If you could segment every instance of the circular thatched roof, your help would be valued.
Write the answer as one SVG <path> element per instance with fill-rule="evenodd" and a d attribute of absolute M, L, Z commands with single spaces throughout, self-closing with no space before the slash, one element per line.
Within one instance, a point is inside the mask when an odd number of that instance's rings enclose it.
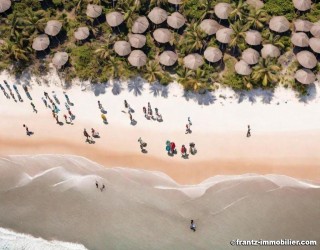
<path fill-rule="evenodd" d="M 269 23 L 269 28 L 272 30 L 276 32 L 281 33 L 285 32 L 289 30 L 290 24 L 286 17 L 282 16 L 276 16 L 272 17 Z"/>
<path fill-rule="evenodd" d="M 221 28 L 223 29 L 219 29 L 216 34 L 216 39 L 221 43 L 227 44 L 228 43 L 231 41 L 231 35 L 234 33 L 232 29 L 228 28 Z"/>
<path fill-rule="evenodd" d="M 59 69 L 64 65 L 67 63 L 69 57 L 67 53 L 65 52 L 56 52 L 53 57 L 52 60 L 53 65 L 54 65 Z"/>
<path fill-rule="evenodd" d="M 313 24 L 309 21 L 300 19 L 296 19 L 298 20 L 294 21 L 294 25 L 296 33 L 297 32 L 309 32 Z"/>
<path fill-rule="evenodd" d="M 312 37 L 314 38 L 310 38 L 309 41 L 309 45 L 312 50 L 317 53 L 320 53 L 320 38 L 318 38 Z"/>
<path fill-rule="evenodd" d="M 170 30 L 168 29 L 162 28 L 158 28 L 160 29 L 156 29 L 153 33 L 153 36 L 156 41 L 160 43 L 166 43 L 170 41 L 173 37 L 173 36 Z"/>
<path fill-rule="evenodd" d="M 276 58 L 280 56 L 280 52 L 279 48 L 271 44 L 265 44 L 261 50 L 261 54 L 263 58 L 267 58 L 268 57 L 272 58 Z"/>
<path fill-rule="evenodd" d="M 254 30 L 250 30 L 246 32 L 245 39 L 246 43 L 253 46 L 260 45 L 262 41 L 262 37 L 259 31 Z"/>
<path fill-rule="evenodd" d="M 145 16 L 141 16 L 139 17 L 135 20 L 133 25 L 132 28 L 132 32 L 134 33 L 138 33 L 142 34 L 143 33 L 147 30 L 149 26 L 149 22 L 147 18 Z"/>
<path fill-rule="evenodd" d="M 250 6 L 254 7 L 255 9 L 259 9 L 263 7 L 264 6 L 264 2 L 260 0 L 246 0 L 246 3 Z"/>
<path fill-rule="evenodd" d="M 208 35 L 212 35 L 214 34 L 219 30 L 220 26 L 218 22 L 212 19 L 204 19 L 200 24 L 200 29 L 203 31 Z"/>
<path fill-rule="evenodd" d="M 11 1 L 9 0 L 0 0 L 0 13 L 2 13 L 8 10 L 11 6 Z"/>
<path fill-rule="evenodd" d="M 124 17 L 123 16 L 120 12 L 114 11 L 115 12 L 111 12 L 106 15 L 106 20 L 108 24 L 112 27 L 114 27 L 118 26 L 124 21 Z"/>
<path fill-rule="evenodd" d="M 48 48 L 48 47 L 50 43 L 49 37 L 45 34 L 42 34 L 38 36 L 33 40 L 32 48 L 37 51 L 42 51 Z"/>
<path fill-rule="evenodd" d="M 304 84 L 310 84 L 314 82 L 315 82 L 316 78 L 315 74 L 309 69 L 299 69 L 295 74 L 295 79 L 301 83 Z"/>
<path fill-rule="evenodd" d="M 46 25 L 45 30 L 44 30 L 46 34 L 52 36 L 56 36 L 60 31 L 62 27 L 62 23 L 59 21 L 55 20 L 51 20 L 49 21 L 48 21 Z"/>
<path fill-rule="evenodd" d="M 317 60 L 313 53 L 312 53 L 308 51 L 300 51 L 296 56 L 298 61 L 300 65 L 306 68 L 310 69 L 314 68 L 317 64 Z"/>
<path fill-rule="evenodd" d="M 203 60 L 202 56 L 197 53 L 193 53 L 188 55 L 183 58 L 183 62 L 186 68 L 188 68 L 194 70 L 203 65 L 204 64 L 204 60 Z"/>
<path fill-rule="evenodd" d="M 249 48 L 245 50 L 242 53 L 242 60 L 248 64 L 251 65 L 257 64 L 259 60 L 260 56 L 259 52 L 251 48 Z"/>
<path fill-rule="evenodd" d="M 90 34 L 89 29 L 88 27 L 80 27 L 75 31 L 74 36 L 77 40 L 84 40 L 88 38 Z"/>
<path fill-rule="evenodd" d="M 126 56 L 130 54 L 131 52 L 131 46 L 129 42 L 125 41 L 117 41 L 116 43 L 115 41 L 114 48 L 115 52 L 120 56 Z"/>
<path fill-rule="evenodd" d="M 169 3 L 176 5 L 182 4 L 183 2 L 183 0 L 168 0 Z"/>
<path fill-rule="evenodd" d="M 235 70 L 237 74 L 244 75 L 250 75 L 252 71 L 252 69 L 250 67 L 245 61 L 242 60 L 238 61 L 235 65 Z"/>
<path fill-rule="evenodd" d="M 291 41 L 295 46 L 302 47 L 308 47 L 309 45 L 309 39 L 307 35 L 306 34 L 302 32 L 297 32 L 299 33 L 293 33 L 291 37 Z"/>
<path fill-rule="evenodd" d="M 310 30 L 311 34 L 315 37 L 320 38 L 320 24 L 313 24 Z"/>
<path fill-rule="evenodd" d="M 146 41 L 146 37 L 144 35 L 138 34 L 130 34 L 128 35 L 129 41 L 129 42 L 133 48 L 141 48 L 145 45 Z"/>
<path fill-rule="evenodd" d="M 155 24 L 160 24 L 164 22 L 167 18 L 168 17 L 167 13 L 164 9 L 157 7 L 156 7 L 152 9 L 148 15 L 148 18 Z"/>
<path fill-rule="evenodd" d="M 219 19 L 228 19 L 230 12 L 231 14 L 232 9 L 231 5 L 227 3 L 219 3 L 215 5 L 214 10 L 214 11 L 216 15 Z"/>
<path fill-rule="evenodd" d="M 139 50 L 133 50 L 130 54 L 128 58 L 129 63 L 133 66 L 138 67 L 144 66 L 145 65 L 147 61 L 147 57 L 143 51 Z"/>
<path fill-rule="evenodd" d="M 311 4 L 312 4 L 311 0 L 293 0 L 294 7 L 298 10 L 301 11 L 306 11 L 310 9 L 311 8 Z"/>
<path fill-rule="evenodd" d="M 159 57 L 159 62 L 163 65 L 167 66 L 171 66 L 175 64 L 178 58 L 177 54 L 175 52 L 171 51 L 165 51 L 161 53 Z"/>
<path fill-rule="evenodd" d="M 99 17 L 102 13 L 102 6 L 93 4 L 88 4 L 87 7 L 86 14 L 88 17 L 95 18 Z"/>
<path fill-rule="evenodd" d="M 185 24 L 186 20 L 183 15 L 182 16 L 179 12 L 176 12 L 172 13 L 169 17 L 168 15 L 167 21 L 168 25 L 173 28 L 175 29 L 179 29 L 180 28 Z"/>
<path fill-rule="evenodd" d="M 207 47 L 205 51 L 204 50 L 204 55 L 205 59 L 209 61 L 210 62 L 219 62 L 217 61 L 221 60 L 222 56 L 223 56 L 221 50 L 217 48 L 213 47 Z"/>

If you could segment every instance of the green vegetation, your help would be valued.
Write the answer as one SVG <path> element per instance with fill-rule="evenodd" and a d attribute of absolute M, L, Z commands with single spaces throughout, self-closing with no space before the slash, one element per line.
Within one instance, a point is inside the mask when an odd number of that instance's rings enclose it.
<path fill-rule="evenodd" d="M 286 18 L 290 21 L 292 21 L 295 17 L 296 19 L 296 11 L 293 5 L 292 0 L 267 0 L 265 3 L 264 8 L 269 15 L 272 16 L 286 16 Z"/>

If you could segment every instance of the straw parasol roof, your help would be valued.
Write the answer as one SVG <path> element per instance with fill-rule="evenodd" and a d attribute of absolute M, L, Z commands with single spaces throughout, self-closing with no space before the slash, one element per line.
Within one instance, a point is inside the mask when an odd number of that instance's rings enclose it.
<path fill-rule="evenodd" d="M 220 26 L 217 21 L 216 21 L 212 19 L 204 19 L 200 24 L 200 29 L 206 33 L 208 35 L 212 35 L 214 34 L 219 30 Z"/>
<path fill-rule="evenodd" d="M 309 32 L 313 24 L 314 23 L 310 23 L 312 22 L 305 20 L 299 19 L 295 21 L 294 20 L 294 25 L 296 33 L 297 32 Z"/>
<path fill-rule="evenodd" d="M 168 15 L 167 21 L 168 25 L 173 28 L 175 29 L 179 29 L 180 28 L 185 24 L 186 20 L 183 15 L 182 16 L 179 12 L 176 12 L 172 13 L 169 17 Z"/>
<path fill-rule="evenodd" d="M 114 11 L 115 12 L 111 12 L 106 15 L 106 20 L 108 24 L 112 27 L 114 27 L 118 26 L 124 21 L 124 17 L 123 16 L 120 12 Z"/>
<path fill-rule="evenodd" d="M 253 46 L 260 45 L 262 41 L 262 38 L 260 32 L 255 30 L 250 30 L 246 32 L 245 39 L 246 43 Z"/>
<path fill-rule="evenodd" d="M 305 11 L 310 9 L 311 8 L 311 4 L 312 4 L 311 0 L 293 0 L 293 3 L 294 7 L 300 11 Z"/>
<path fill-rule="evenodd" d="M 315 37 L 309 39 L 309 45 L 314 52 L 319 53 L 320 53 L 320 38 L 313 38 Z"/>
<path fill-rule="evenodd" d="M 158 28 L 160 29 L 156 29 L 153 33 L 153 36 L 156 41 L 160 43 L 165 43 L 169 42 L 172 38 L 173 37 L 171 31 L 168 29 L 162 28 Z"/>
<path fill-rule="evenodd" d="M 176 5 L 182 4 L 183 2 L 183 0 L 168 0 L 169 3 Z"/>
<path fill-rule="evenodd" d="M 46 25 L 45 30 L 44 30 L 46 34 L 52 36 L 56 36 L 60 31 L 62 27 L 62 23 L 59 21 L 55 20 L 51 20 L 49 21 L 48 21 Z"/>
<path fill-rule="evenodd" d="M 148 15 L 148 18 L 155 24 L 160 24 L 164 22 L 167 18 L 167 12 L 161 8 L 157 7 L 155 7 L 155 9 L 154 7 Z"/>
<path fill-rule="evenodd" d="M 232 29 L 228 28 L 221 28 L 223 29 L 219 29 L 216 34 L 216 38 L 220 43 L 224 43 L 226 44 L 230 42 L 231 40 L 231 35 L 234 33 Z"/>
<path fill-rule="evenodd" d="M 259 9 L 263 7 L 264 6 L 264 2 L 260 0 L 246 0 L 246 3 L 250 6 L 254 7 L 255 9 Z"/>
<path fill-rule="evenodd" d="M 49 37 L 45 34 L 42 34 L 38 36 L 33 40 L 32 48 L 37 51 L 42 51 L 48 48 L 48 47 L 50 43 Z"/>
<path fill-rule="evenodd" d="M 89 4 L 87 6 L 86 14 L 88 17 L 95 18 L 99 17 L 102 13 L 102 6 L 99 5 Z"/>
<path fill-rule="evenodd" d="M 138 67 L 144 66 L 145 65 L 147 61 L 147 57 L 143 51 L 139 50 L 133 50 L 130 54 L 128 58 L 129 63 L 133 66 Z"/>
<path fill-rule="evenodd" d="M 280 52 L 279 48 L 271 44 L 265 44 L 261 50 L 261 54 L 263 58 L 272 57 L 270 58 L 275 58 L 280 56 Z"/>
<path fill-rule="evenodd" d="M 143 33 L 147 30 L 149 26 L 149 22 L 147 18 L 145 16 L 141 16 L 139 17 L 135 20 L 133 25 L 132 28 L 132 32 L 135 33 Z"/>
<path fill-rule="evenodd" d="M 11 6 L 11 1 L 9 0 L 0 0 L 0 13 L 2 13 L 8 10 Z"/>
<path fill-rule="evenodd" d="M 207 47 L 205 51 L 204 50 L 204 55 L 205 59 L 209 61 L 210 62 L 219 62 L 217 61 L 221 60 L 222 56 L 223 56 L 221 50 L 217 48 L 213 47 Z"/>
<path fill-rule="evenodd" d="M 131 48 L 130 43 L 129 43 L 126 41 L 117 41 L 116 43 L 115 41 L 114 48 L 115 52 L 120 56 L 126 56 L 130 54 L 131 52 Z"/>
<path fill-rule="evenodd" d="M 146 37 L 144 35 L 138 34 L 129 34 L 128 36 L 130 45 L 134 48 L 141 48 L 145 45 L 146 41 Z"/>
<path fill-rule="evenodd" d="M 230 13 L 232 10 L 232 8 L 230 4 L 226 3 L 219 3 L 215 5 L 214 10 L 214 11 L 216 15 L 219 19 L 228 19 L 228 17 Z"/>
<path fill-rule="evenodd" d="M 312 53 L 308 51 L 300 51 L 296 56 L 299 63 L 301 65 L 306 68 L 310 69 L 314 68 L 317 64 L 317 60 L 313 53 Z"/>
<path fill-rule="evenodd" d="M 245 50 L 242 53 L 242 60 L 248 64 L 251 65 L 257 64 L 259 60 L 260 56 L 259 52 L 251 48 L 249 48 Z"/>
<path fill-rule="evenodd" d="M 282 16 L 276 16 L 272 17 L 269 23 L 269 28 L 272 30 L 276 32 L 281 33 L 285 32 L 289 30 L 290 24 L 286 17 Z"/>
<path fill-rule="evenodd" d="M 84 40 L 88 38 L 90 33 L 89 30 L 89 28 L 87 27 L 80 27 L 75 31 L 74 36 L 77 40 Z"/>
<path fill-rule="evenodd" d="M 235 65 L 235 70 L 237 74 L 244 75 L 250 75 L 252 71 L 252 69 L 250 67 L 245 61 L 242 60 L 238 61 Z"/>
<path fill-rule="evenodd" d="M 311 34 L 315 37 L 320 38 L 320 24 L 313 24 L 313 25 L 310 30 Z"/>
<path fill-rule="evenodd" d="M 52 60 L 53 65 L 54 65 L 59 69 L 64 65 L 67 63 L 69 57 L 67 53 L 65 52 L 56 52 L 54 55 L 54 56 Z"/>
<path fill-rule="evenodd" d="M 308 36 L 304 33 L 303 32 L 299 32 L 297 33 L 293 33 L 291 37 L 291 41 L 295 46 L 304 47 L 308 47 L 309 45 L 309 40 Z"/>
<path fill-rule="evenodd" d="M 203 65 L 204 63 L 204 61 L 201 55 L 197 53 L 193 53 L 188 55 L 183 58 L 183 62 L 185 66 L 186 67 L 190 69 L 194 70 Z"/>
<path fill-rule="evenodd" d="M 175 52 L 171 51 L 164 51 L 164 52 L 160 54 L 159 58 L 159 62 L 163 65 L 167 66 L 171 66 L 175 64 L 178 58 L 177 54 Z"/>
<path fill-rule="evenodd" d="M 301 83 L 304 84 L 309 84 L 313 83 L 316 79 L 316 77 L 314 73 L 309 69 L 299 69 L 295 74 L 295 79 Z"/>

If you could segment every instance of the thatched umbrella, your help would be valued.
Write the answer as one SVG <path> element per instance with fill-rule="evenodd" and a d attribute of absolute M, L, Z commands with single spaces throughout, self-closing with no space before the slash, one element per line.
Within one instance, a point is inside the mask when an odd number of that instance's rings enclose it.
<path fill-rule="evenodd" d="M 147 61 L 147 57 L 143 51 L 139 50 L 133 50 L 130 54 L 128 58 L 129 63 L 133 66 L 138 67 L 144 66 L 145 65 Z"/>
<path fill-rule="evenodd" d="M 245 39 L 246 43 L 253 46 L 260 45 L 262 41 L 262 37 L 259 31 L 254 30 L 250 30 L 246 32 Z"/>
<path fill-rule="evenodd" d="M 252 71 L 252 69 L 250 67 L 245 61 L 242 60 L 238 61 L 235 65 L 235 70 L 237 74 L 244 75 L 250 75 Z"/>
<path fill-rule="evenodd" d="M 146 41 L 146 36 L 139 34 L 129 34 L 128 36 L 130 45 L 134 48 L 141 48 L 145 45 Z"/>
<path fill-rule="evenodd" d="M 294 25 L 296 33 L 297 32 L 309 32 L 313 24 L 314 23 L 310 23 L 312 22 L 305 20 L 299 19 L 295 21 L 294 20 Z"/>
<path fill-rule="evenodd" d="M 45 34 L 42 34 L 38 36 L 33 40 L 32 48 L 37 51 L 42 51 L 48 48 L 48 47 L 50 43 L 49 37 Z"/>
<path fill-rule="evenodd" d="M 314 68 L 317 64 L 317 60 L 313 53 L 312 53 L 308 51 L 300 51 L 296 56 L 299 63 L 301 65 L 306 68 L 310 69 Z"/>
<path fill-rule="evenodd" d="M 0 0 L 0 13 L 2 13 L 8 10 L 11 6 L 11 1 L 9 0 Z"/>
<path fill-rule="evenodd" d="M 183 60 L 185 67 L 190 69 L 194 70 L 203 65 L 204 61 L 201 55 L 197 53 L 192 53 L 194 54 L 190 54 L 183 58 Z"/>
<path fill-rule="evenodd" d="M 320 38 L 313 38 L 315 37 L 309 39 L 309 45 L 312 50 L 317 53 L 320 53 Z"/>
<path fill-rule="evenodd" d="M 255 9 L 259 9 L 263 7 L 264 6 L 264 2 L 260 0 L 246 0 L 246 3 L 250 6 L 254 7 Z"/>
<path fill-rule="evenodd" d="M 121 56 L 126 56 L 130 54 L 131 52 L 131 48 L 130 43 L 129 43 L 126 41 L 116 41 L 114 45 L 114 49 L 117 54 Z"/>
<path fill-rule="evenodd" d="M 54 56 L 52 60 L 53 65 L 54 65 L 59 69 L 64 65 L 67 63 L 69 57 L 67 53 L 65 52 L 56 52 L 54 55 Z"/>
<path fill-rule="evenodd" d="M 311 0 L 293 0 L 294 7 L 298 10 L 301 11 L 306 11 L 310 9 L 311 9 L 311 4 L 312 4 Z"/>
<path fill-rule="evenodd" d="M 209 61 L 210 62 L 219 62 L 217 61 L 221 60 L 222 56 L 223 56 L 221 50 L 217 48 L 213 47 L 207 47 L 205 51 L 204 50 L 204 55 L 205 59 Z"/>
<path fill-rule="evenodd" d="M 286 17 L 282 16 L 276 16 L 272 17 L 269 23 L 269 28 L 272 30 L 276 32 L 281 33 L 285 32 L 289 30 L 290 24 Z"/>
<path fill-rule="evenodd" d="M 155 7 L 155 9 L 154 7 L 148 15 L 148 18 L 155 24 L 160 24 L 164 22 L 167 18 L 167 13 L 164 9 L 157 7 Z"/>
<path fill-rule="evenodd" d="M 175 52 L 171 51 L 165 51 L 161 53 L 159 57 L 159 62 L 163 65 L 167 66 L 171 66 L 175 64 L 178 58 L 177 54 Z"/>
<path fill-rule="evenodd" d="M 134 33 L 138 33 L 142 34 L 143 33 L 147 30 L 149 26 L 149 22 L 147 18 L 145 16 L 141 16 L 137 18 L 134 22 L 132 28 L 132 32 Z"/>
<path fill-rule="evenodd" d="M 228 43 L 231 41 L 231 35 L 234 33 L 232 29 L 228 28 L 221 28 L 223 29 L 219 29 L 216 34 L 216 39 L 221 43 L 227 44 Z"/>
<path fill-rule="evenodd" d="M 311 34 L 315 37 L 320 38 L 320 24 L 313 24 L 313 25 L 310 30 Z"/>
<path fill-rule="evenodd" d="M 220 26 L 218 22 L 212 19 L 204 19 L 200 24 L 200 29 L 203 31 L 208 35 L 212 35 L 214 34 L 219 30 Z"/>
<path fill-rule="evenodd" d="M 291 37 L 291 41 L 295 46 L 302 47 L 308 47 L 309 45 L 309 39 L 307 35 L 306 34 L 302 32 L 297 32 L 299 33 L 293 33 Z"/>
<path fill-rule="evenodd" d="M 227 3 L 219 3 L 215 5 L 214 10 L 214 11 L 216 15 L 219 19 L 228 19 L 230 12 L 231 14 L 232 9 L 231 5 Z"/>
<path fill-rule="evenodd" d="M 75 31 L 74 36 L 77 40 L 84 40 L 88 38 L 90 34 L 89 29 L 88 27 L 80 27 Z"/>
<path fill-rule="evenodd" d="M 169 17 L 168 15 L 167 21 L 168 25 L 173 28 L 175 29 L 179 29 L 180 28 L 185 24 L 186 20 L 183 15 L 182 16 L 179 12 L 176 12 L 172 13 Z"/>
<path fill-rule="evenodd" d="M 46 34 L 52 36 L 56 36 L 60 31 L 62 27 L 62 23 L 59 21 L 55 20 L 51 20 L 49 21 L 48 21 L 46 25 L 45 30 L 44 30 Z"/>
<path fill-rule="evenodd" d="M 87 7 L 86 14 L 88 17 L 95 18 L 99 17 L 102 13 L 102 6 L 93 4 L 88 4 Z"/>
<path fill-rule="evenodd" d="M 313 83 L 316 79 L 316 77 L 314 73 L 309 69 L 299 69 L 295 74 L 295 79 L 301 83 L 304 84 L 309 84 Z"/>
<path fill-rule="evenodd" d="M 162 28 L 158 28 L 160 29 L 156 29 L 153 33 L 153 36 L 156 41 L 160 43 L 166 43 L 170 41 L 173 37 L 171 31 L 168 29 Z"/>
<path fill-rule="evenodd" d="M 242 53 L 242 60 L 248 64 L 251 65 L 257 64 L 259 60 L 260 56 L 259 52 L 251 48 L 249 48 L 245 50 Z"/>
<path fill-rule="evenodd" d="M 267 58 L 268 57 L 272 58 L 276 58 L 280 56 L 280 52 L 279 48 L 271 44 L 265 44 L 261 50 L 261 54 L 263 58 Z"/>
<path fill-rule="evenodd" d="M 114 11 L 115 12 L 111 12 L 106 15 L 106 20 L 108 24 L 112 27 L 114 27 L 118 26 L 124 21 L 124 17 L 123 16 L 120 12 Z"/>
<path fill-rule="evenodd" d="M 183 0 L 168 0 L 169 3 L 176 5 L 182 4 L 183 2 Z"/>

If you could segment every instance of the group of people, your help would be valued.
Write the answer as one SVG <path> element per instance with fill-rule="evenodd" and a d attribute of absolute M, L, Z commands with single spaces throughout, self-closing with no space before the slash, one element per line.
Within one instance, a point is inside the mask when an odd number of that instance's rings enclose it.
<path fill-rule="evenodd" d="M 143 108 L 144 115 L 146 119 L 150 120 L 150 119 L 159 121 L 160 123 L 162 120 L 162 116 L 163 115 L 159 114 L 158 108 L 155 108 L 155 116 L 153 116 L 153 114 L 150 102 L 149 101 L 147 107 L 148 108 L 144 107 Z"/>
<path fill-rule="evenodd" d="M 132 114 L 134 111 L 130 106 L 126 100 L 124 100 L 124 106 L 127 111 L 128 115 L 129 115 L 130 123 L 131 125 L 135 125 L 136 123 L 136 122 L 133 117 Z"/>
<path fill-rule="evenodd" d="M 186 130 L 185 134 L 191 134 L 192 132 L 191 128 L 192 124 L 190 117 L 188 117 L 188 123 L 186 125 Z"/>
<path fill-rule="evenodd" d="M 83 133 L 86 138 L 86 142 L 90 143 L 88 144 L 93 144 L 94 142 L 93 138 L 100 138 L 100 136 L 99 132 L 98 132 L 92 128 L 91 129 L 91 135 L 88 133 L 86 129 L 84 129 Z"/>
<path fill-rule="evenodd" d="M 103 108 L 103 107 L 100 101 L 98 101 L 98 106 L 101 113 L 101 117 L 103 121 L 104 124 L 108 124 L 107 118 L 105 114 L 108 112 Z"/>
<path fill-rule="evenodd" d="M 176 146 L 175 142 L 172 142 L 168 140 L 166 142 L 166 150 L 168 155 L 173 156 L 175 154 L 177 154 Z M 180 151 L 181 153 L 181 157 L 187 159 L 189 155 L 186 146 L 183 144 L 181 147 Z M 197 151 L 195 147 L 195 143 L 191 142 L 190 144 L 189 142 L 189 153 L 193 155 L 194 155 L 198 152 Z"/>

